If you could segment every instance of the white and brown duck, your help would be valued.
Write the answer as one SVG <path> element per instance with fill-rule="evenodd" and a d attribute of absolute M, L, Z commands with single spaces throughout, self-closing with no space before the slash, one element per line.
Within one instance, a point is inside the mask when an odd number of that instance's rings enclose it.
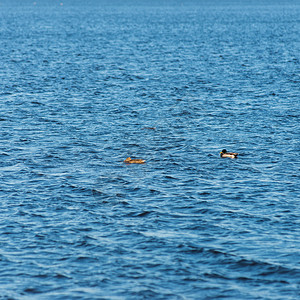
<path fill-rule="evenodd" d="M 237 158 L 238 154 L 238 153 L 229 152 L 228 153 L 226 149 L 223 149 L 220 153 L 220 157 L 223 158 Z"/>

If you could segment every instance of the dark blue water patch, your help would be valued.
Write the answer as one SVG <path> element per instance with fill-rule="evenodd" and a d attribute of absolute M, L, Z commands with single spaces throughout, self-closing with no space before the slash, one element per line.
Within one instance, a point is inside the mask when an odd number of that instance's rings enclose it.
<path fill-rule="evenodd" d="M 243 4 L 233 1 L 225 5 L 217 2 L 177 3 L 94 3 L 63 2 L 51 3 L 37 1 L 36 6 L 32 3 L 3 2 L 1 13 L 1 63 L 0 114 L 1 132 L 0 167 L 1 245 L 0 262 L 3 272 L 0 278 L 3 299 L 92 299 L 131 298 L 180 299 L 297 299 L 299 295 L 299 174 L 299 50 L 299 37 L 297 29 L 299 6 L 293 0 L 286 3 L 268 2 Z M 239 159 L 220 159 L 219 152 L 223 149 L 239 152 Z M 127 165 L 122 162 L 128 157 L 146 159 L 144 165 Z"/>

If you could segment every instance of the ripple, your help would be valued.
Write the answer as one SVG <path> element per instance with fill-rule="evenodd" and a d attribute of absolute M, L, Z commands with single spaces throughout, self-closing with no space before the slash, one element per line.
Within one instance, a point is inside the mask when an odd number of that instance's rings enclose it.
<path fill-rule="evenodd" d="M 298 299 L 299 273 L 299 210 L 297 201 L 299 193 L 299 122 L 297 84 L 297 67 L 300 61 L 295 46 L 299 40 L 295 30 L 300 8 L 291 0 L 284 4 L 260 2 L 253 5 L 212 3 L 205 5 L 189 1 L 180 7 L 172 1 L 166 5 L 103 5 L 73 1 L 62 6 L 55 4 L 2 4 L 1 58 L 0 72 L 3 76 L 0 113 L 1 130 L 0 195 L 0 264 L 3 270 L 0 282 L 3 299 L 36 298 L 55 299 L 144 298 L 167 299 L 225 298 L 236 299 Z M 239 152 L 239 159 L 220 159 L 219 152 L 224 148 Z M 146 159 L 145 165 L 126 165 L 122 162 L 128 156 Z"/>

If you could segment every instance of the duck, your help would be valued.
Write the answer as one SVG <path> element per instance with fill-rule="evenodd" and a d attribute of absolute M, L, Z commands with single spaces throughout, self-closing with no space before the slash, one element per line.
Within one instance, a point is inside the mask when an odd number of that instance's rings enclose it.
<path fill-rule="evenodd" d="M 125 159 L 124 162 L 128 164 L 144 164 L 146 161 L 142 159 L 132 159 L 129 157 Z"/>
<path fill-rule="evenodd" d="M 238 154 L 238 153 L 229 152 L 228 153 L 226 149 L 223 149 L 220 153 L 220 157 L 225 158 L 237 158 Z"/>

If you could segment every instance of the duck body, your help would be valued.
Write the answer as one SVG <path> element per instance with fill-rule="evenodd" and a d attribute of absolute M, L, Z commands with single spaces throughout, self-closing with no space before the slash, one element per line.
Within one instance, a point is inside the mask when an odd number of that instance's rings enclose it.
<path fill-rule="evenodd" d="M 140 159 L 132 159 L 129 157 L 125 159 L 124 162 L 128 164 L 143 164 L 147 161 Z"/>
<path fill-rule="evenodd" d="M 220 157 L 223 158 L 237 158 L 238 154 L 238 153 L 229 152 L 228 153 L 226 149 L 223 149 L 220 153 Z"/>

